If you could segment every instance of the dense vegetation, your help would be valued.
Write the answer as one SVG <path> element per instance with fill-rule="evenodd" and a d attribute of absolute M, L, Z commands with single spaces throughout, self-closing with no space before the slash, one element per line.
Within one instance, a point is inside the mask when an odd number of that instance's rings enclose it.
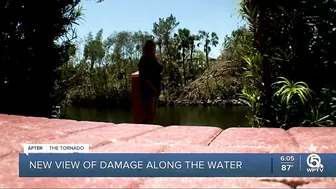
<path fill-rule="evenodd" d="M 241 4 L 241 14 L 249 23 L 249 28 L 253 34 L 253 45 L 246 48 L 244 59 L 247 61 L 247 70 L 246 75 L 250 78 L 244 88 L 242 97 L 246 99 L 250 107 L 250 113 L 249 118 L 251 126 L 272 126 L 288 128 L 292 126 L 301 125 L 335 125 L 336 101 L 335 97 L 336 91 L 336 85 L 334 73 L 336 70 L 336 56 L 335 52 L 336 46 L 336 2 L 332 0 L 321 1 L 319 0 L 305 1 L 301 0 L 295 1 L 286 1 L 276 0 L 272 1 L 262 0 L 243 0 Z"/>
<path fill-rule="evenodd" d="M 333 73 L 336 69 L 336 56 L 334 52 L 336 43 L 335 29 L 336 21 L 336 2 L 332 0 L 291 1 L 242 0 L 240 6 L 241 17 L 248 22 L 248 26 L 239 28 L 226 37 L 223 44 L 214 31 L 191 31 L 186 28 L 179 28 L 179 22 L 173 15 L 159 19 L 153 25 L 152 32 L 134 31 L 120 31 L 112 33 L 109 37 L 103 39 L 103 29 L 95 34 L 89 33 L 83 41 L 75 40 L 73 26 L 82 14 L 79 0 L 68 1 L 50 0 L 45 9 L 38 9 L 39 1 L 14 0 L 16 1 L 3 1 L 0 8 L 4 15 L 0 35 L 0 57 L 2 68 L 0 72 L 0 112 L 40 116 L 50 116 L 52 106 L 63 104 L 91 105 L 98 106 L 129 105 L 131 97 L 130 74 L 136 71 L 144 40 L 151 38 L 155 40 L 158 46 L 158 56 L 160 63 L 164 66 L 163 91 L 160 99 L 162 104 L 209 104 L 214 105 L 243 102 L 251 108 L 248 117 L 251 127 L 267 126 L 288 128 L 299 125 L 323 126 L 336 125 L 336 85 Z M 213 46 L 224 46 L 221 55 L 215 58 L 209 56 Z M 41 15 L 49 21 L 41 24 L 40 19 Z"/>
<path fill-rule="evenodd" d="M 96 35 L 89 33 L 83 42 L 77 44 L 76 52 L 72 52 L 72 56 L 69 62 L 61 68 L 64 77 L 59 85 L 59 90 L 64 92 L 62 95 L 67 98 L 67 102 L 80 105 L 111 106 L 118 103 L 125 104 L 130 103 L 131 91 L 130 74 L 138 70 L 137 65 L 141 56 L 142 46 L 146 39 L 154 39 L 158 45 L 158 56 L 160 63 L 164 66 L 163 87 L 163 92 L 161 98 L 161 103 L 173 103 L 175 102 L 192 104 L 197 103 L 214 103 L 214 98 L 218 102 L 229 99 L 238 98 L 237 93 L 241 91 L 243 83 L 240 78 L 242 71 L 241 61 L 239 62 L 235 53 L 237 49 L 239 37 L 246 35 L 250 32 L 244 27 L 234 32 L 231 36 L 227 36 L 223 56 L 217 61 L 209 56 L 212 47 L 219 45 L 219 40 L 215 32 L 200 31 L 194 35 L 189 29 L 185 28 L 176 29 L 180 23 L 172 14 L 166 18 L 160 18 L 159 21 L 153 24 L 152 33 L 138 31 L 134 32 L 128 31 L 122 31 L 113 33 L 104 40 L 102 28 Z"/>
<path fill-rule="evenodd" d="M 0 62 L 1 66 L 0 73 L 0 111 L 5 113 L 22 114 L 40 116 L 49 116 L 53 105 L 56 103 L 54 96 L 54 82 L 58 77 L 57 68 L 69 60 L 68 50 L 71 46 L 71 41 L 75 36 L 72 27 L 81 15 L 81 10 L 79 6 L 79 0 L 67 1 L 62 1 L 54 0 L 44 4 L 41 10 L 41 1 L 34 0 L 30 1 L 22 0 L 5 0 L 0 2 L 0 11 L 2 15 L 0 23 L 1 27 L 0 32 Z"/>

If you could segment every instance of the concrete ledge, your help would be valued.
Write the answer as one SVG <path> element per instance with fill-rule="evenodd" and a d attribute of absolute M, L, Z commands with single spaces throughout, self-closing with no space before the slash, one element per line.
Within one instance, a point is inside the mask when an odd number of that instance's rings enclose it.
<path fill-rule="evenodd" d="M 278 178 L 274 179 L 264 178 L 139 178 L 39 178 L 27 179 L 18 177 L 18 153 L 23 152 L 22 143 L 89 143 L 93 152 L 125 152 L 142 153 L 146 152 L 167 153 L 171 152 L 180 153 L 190 153 L 194 152 L 209 153 L 275 153 L 312 152 L 321 153 L 325 152 L 336 153 L 336 139 L 336 128 L 326 127 L 317 128 L 311 127 L 297 127 L 286 131 L 281 129 L 267 128 L 231 128 L 224 130 L 214 127 L 186 126 L 174 126 L 164 127 L 157 125 L 118 124 L 110 123 L 64 120 L 29 117 L 0 114 L 0 131 L 2 135 L 0 142 L 2 146 L 0 150 L 0 168 L 2 173 L 0 177 L 0 188 L 7 188 L 125 188 L 252 188 L 336 188 L 336 181 L 332 178 Z"/>

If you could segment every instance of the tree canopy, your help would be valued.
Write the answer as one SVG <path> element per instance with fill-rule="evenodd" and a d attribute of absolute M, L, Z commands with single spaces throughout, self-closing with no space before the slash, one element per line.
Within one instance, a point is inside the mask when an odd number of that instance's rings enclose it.
<path fill-rule="evenodd" d="M 142 53 L 143 43 L 148 39 L 153 39 L 157 43 L 158 59 L 164 68 L 163 81 L 163 92 L 160 97 L 161 103 L 171 104 L 175 103 L 219 105 L 229 102 L 242 102 L 250 107 L 248 116 L 250 127 L 281 127 L 287 129 L 296 125 L 319 126 L 329 126 L 336 124 L 336 83 L 333 75 L 336 69 L 336 46 L 336 2 L 332 0 L 290 1 L 242 0 L 240 4 L 240 15 L 249 24 L 235 30 L 224 38 L 223 44 L 216 33 L 205 28 L 200 31 L 192 31 L 187 28 L 181 28 L 178 19 L 172 14 L 164 18 L 159 18 L 154 22 L 150 32 L 140 31 L 115 31 L 105 38 L 103 28 L 96 33 L 88 33 L 83 40 L 77 40 L 74 26 L 84 13 L 79 0 L 66 1 L 50 0 L 40 10 L 40 1 L 9 0 L 0 2 L 0 11 L 3 15 L 0 32 L 0 112 L 49 117 L 53 106 L 65 104 L 102 106 L 127 105 L 131 102 L 131 87 L 130 74 L 138 70 L 137 65 Z M 219 58 L 210 57 L 213 48 L 221 45 L 223 47 Z"/>

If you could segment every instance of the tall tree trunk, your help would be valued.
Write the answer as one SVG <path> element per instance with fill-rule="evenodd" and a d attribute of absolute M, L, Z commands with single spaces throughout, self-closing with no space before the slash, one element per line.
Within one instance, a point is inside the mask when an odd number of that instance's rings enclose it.
<path fill-rule="evenodd" d="M 193 54 L 194 48 L 192 45 L 191 50 L 191 52 L 189 66 L 189 73 L 191 76 L 193 81 L 195 79 L 194 74 L 192 70 L 193 64 Z"/>
<path fill-rule="evenodd" d="M 90 66 L 91 72 L 93 70 L 95 61 L 92 57 L 91 59 Z"/>
<path fill-rule="evenodd" d="M 182 61 L 183 71 L 184 83 L 186 86 L 186 76 L 185 61 L 185 48 L 182 48 Z"/>
<path fill-rule="evenodd" d="M 207 68 L 209 68 L 209 64 L 208 51 L 206 51 L 206 62 Z"/>

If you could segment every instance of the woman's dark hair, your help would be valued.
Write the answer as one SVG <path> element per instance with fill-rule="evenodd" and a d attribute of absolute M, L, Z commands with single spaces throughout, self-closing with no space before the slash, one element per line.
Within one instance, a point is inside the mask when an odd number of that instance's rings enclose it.
<path fill-rule="evenodd" d="M 153 46 L 155 46 L 155 42 L 152 40 L 146 40 L 146 41 L 143 47 L 143 54 L 146 55 L 150 52 L 148 52 L 147 53 L 148 47 Z"/>
<path fill-rule="evenodd" d="M 155 44 L 156 43 L 152 40 L 146 40 L 144 47 L 145 46 L 154 46 Z"/>

